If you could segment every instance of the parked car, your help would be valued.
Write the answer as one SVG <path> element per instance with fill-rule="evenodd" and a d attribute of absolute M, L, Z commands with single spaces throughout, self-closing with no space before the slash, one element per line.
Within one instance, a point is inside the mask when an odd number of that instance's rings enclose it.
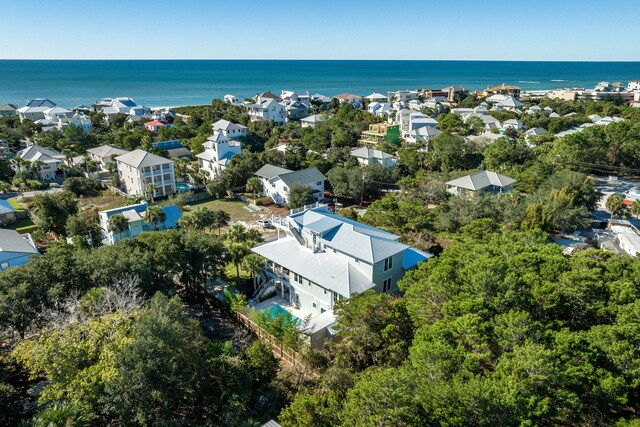
<path fill-rule="evenodd" d="M 258 220 L 256 221 L 258 225 L 264 228 L 274 228 L 274 227 L 269 220 Z"/>

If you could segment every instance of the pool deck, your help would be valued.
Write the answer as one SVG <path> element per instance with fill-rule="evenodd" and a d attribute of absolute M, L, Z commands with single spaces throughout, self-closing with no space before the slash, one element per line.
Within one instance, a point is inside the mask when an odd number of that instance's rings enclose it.
<path fill-rule="evenodd" d="M 308 314 L 299 309 L 296 308 L 291 304 L 285 300 L 278 296 L 269 299 L 261 302 L 254 306 L 253 308 L 258 311 L 268 310 L 272 307 L 277 306 L 281 307 L 297 318 L 303 321 Z"/>

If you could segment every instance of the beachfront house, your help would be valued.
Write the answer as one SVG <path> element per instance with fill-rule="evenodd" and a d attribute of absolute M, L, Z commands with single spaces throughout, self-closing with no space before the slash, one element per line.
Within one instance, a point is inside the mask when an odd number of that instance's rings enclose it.
<path fill-rule="evenodd" d="M 227 95 L 224 95 L 223 99 L 225 103 L 233 104 L 235 105 L 240 104 L 240 100 L 235 95 L 229 94 L 225 94 Z"/>
<path fill-rule="evenodd" d="M 136 150 L 115 157 L 116 164 L 121 185 L 125 192 L 130 195 L 140 195 L 145 196 L 149 195 L 147 189 L 151 185 L 153 185 L 153 197 L 165 197 L 175 193 L 176 189 L 173 161 L 137 148 Z"/>
<path fill-rule="evenodd" d="M 0 270 L 4 270 L 11 267 L 23 265 L 28 263 L 30 257 L 40 255 L 31 236 L 28 233 L 20 235 L 17 231 L 8 229 L 0 229 Z"/>
<path fill-rule="evenodd" d="M 256 293 L 250 303 L 256 310 L 286 310 L 299 319 L 311 318 L 305 333 L 309 335 L 312 347 L 319 348 L 332 336 L 331 326 L 335 323 L 333 308 L 337 301 L 368 290 L 389 293 L 398 293 L 397 283 L 407 271 L 432 256 L 397 241 L 397 235 L 330 213 L 325 205 L 315 205 L 283 218 L 274 218 L 272 222 L 278 229 L 280 239 L 256 247 L 252 250 L 266 260 L 266 269 L 260 276 Z"/>
<path fill-rule="evenodd" d="M 482 171 L 471 174 L 446 182 L 447 188 L 447 192 L 458 196 L 465 195 L 475 195 L 484 193 L 493 194 L 498 194 L 505 193 L 513 189 L 516 181 L 509 177 L 490 171 Z"/>
<path fill-rule="evenodd" d="M 16 109 L 21 122 L 25 120 L 37 121 L 38 120 L 45 119 L 45 111 L 57 105 L 48 99 L 40 98 L 36 98 L 31 100 L 23 107 Z"/>
<path fill-rule="evenodd" d="M 313 167 L 297 171 L 293 171 L 268 164 L 258 170 L 255 174 L 262 181 L 265 196 L 269 196 L 276 205 L 286 205 L 289 200 L 289 194 L 290 188 L 294 185 L 300 185 L 312 187 L 315 200 L 319 201 L 324 199 L 324 189 L 326 178 L 317 168 Z"/>
<path fill-rule="evenodd" d="M 295 103 L 299 103 L 303 105 L 308 108 L 312 107 L 311 106 L 311 97 L 308 91 L 291 91 L 283 90 L 280 95 L 280 99 L 283 103 L 288 104 Z"/>
<path fill-rule="evenodd" d="M 52 181 L 65 175 L 60 167 L 65 163 L 65 156 L 59 152 L 51 149 L 36 145 L 29 145 L 28 147 L 18 152 L 16 157 L 20 158 L 28 164 L 18 166 L 18 170 L 36 170 L 38 177 L 41 181 Z"/>
<path fill-rule="evenodd" d="M 145 202 L 141 203 L 98 212 L 100 226 L 102 230 L 103 240 L 103 245 L 111 245 L 125 238 L 132 238 L 145 231 L 160 231 L 168 229 L 175 229 L 181 216 L 179 208 L 175 205 L 162 206 L 165 217 L 164 221 L 154 224 L 150 224 L 145 219 L 145 215 L 149 205 Z M 110 217 L 121 214 L 126 219 L 127 225 L 123 231 L 112 230 L 110 226 Z"/>
<path fill-rule="evenodd" d="M 213 135 L 208 138 L 203 145 L 204 151 L 196 155 L 200 169 L 206 173 L 209 179 L 213 179 L 222 171 L 227 168 L 233 156 L 241 154 L 241 140 L 246 137 L 247 131 L 247 127 L 243 125 L 230 122 L 226 120 L 219 120 L 212 125 Z"/>
<path fill-rule="evenodd" d="M 361 97 L 357 95 L 346 93 L 345 93 L 334 96 L 334 99 L 337 99 L 340 104 L 345 103 L 350 103 L 354 108 L 358 109 L 361 107 L 362 103 L 362 97 Z"/>
<path fill-rule="evenodd" d="M 13 104 L 0 104 L 0 117 L 15 117 L 16 115 L 17 110 L 17 106 Z"/>
<path fill-rule="evenodd" d="M 361 147 L 352 150 L 350 154 L 357 159 L 360 164 L 366 166 L 370 165 L 375 164 L 385 167 L 394 167 L 396 164 L 396 160 L 394 156 L 385 152 L 368 147 Z"/>
<path fill-rule="evenodd" d="M 388 101 L 387 95 L 382 95 L 384 94 L 374 92 L 364 98 L 373 103 L 373 102 L 384 103 Z"/>

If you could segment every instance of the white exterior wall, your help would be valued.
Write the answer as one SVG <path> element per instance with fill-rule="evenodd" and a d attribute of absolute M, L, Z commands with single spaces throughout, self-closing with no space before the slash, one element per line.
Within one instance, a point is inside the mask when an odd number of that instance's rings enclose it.
<path fill-rule="evenodd" d="M 288 204 L 289 188 L 281 179 L 277 178 L 271 184 L 268 179 L 260 178 L 262 182 L 265 195 L 271 197 L 274 203 L 284 205 Z M 304 184 L 310 186 L 314 190 L 319 190 L 324 198 L 324 181 L 319 181 L 320 183 L 315 182 Z"/>
<path fill-rule="evenodd" d="M 170 161 L 161 165 L 149 166 L 137 169 L 132 166 L 121 162 L 117 162 L 117 167 L 121 182 L 124 187 L 127 194 L 132 195 L 146 195 L 145 190 L 148 184 L 153 184 L 157 187 L 153 197 L 160 197 L 169 195 L 175 193 L 175 179 L 173 167 L 173 162 Z"/>

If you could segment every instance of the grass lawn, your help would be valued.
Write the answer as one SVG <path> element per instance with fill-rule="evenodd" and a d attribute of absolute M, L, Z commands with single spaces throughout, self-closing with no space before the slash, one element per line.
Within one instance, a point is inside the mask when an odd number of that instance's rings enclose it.
<path fill-rule="evenodd" d="M 232 222 L 238 221 L 251 222 L 261 218 L 259 213 L 250 212 L 244 209 L 245 203 L 230 197 L 227 197 L 222 199 L 211 199 L 199 201 L 185 205 L 183 209 L 185 216 L 192 212 L 199 207 L 206 207 L 212 210 L 223 210 L 229 214 Z"/>
<path fill-rule="evenodd" d="M 94 209 L 99 211 L 117 208 L 127 205 L 127 201 L 125 198 L 115 194 L 110 191 L 104 191 L 98 196 L 94 197 L 78 198 L 79 211 Z"/>
<path fill-rule="evenodd" d="M 24 211 L 25 209 L 24 207 L 19 204 L 16 198 L 10 198 L 12 199 L 7 199 L 8 203 L 17 211 Z"/>
<path fill-rule="evenodd" d="M 7 229 L 10 229 L 15 230 L 19 232 L 29 232 L 33 231 L 37 227 L 29 217 L 17 220 L 15 223 L 6 226 Z"/>

